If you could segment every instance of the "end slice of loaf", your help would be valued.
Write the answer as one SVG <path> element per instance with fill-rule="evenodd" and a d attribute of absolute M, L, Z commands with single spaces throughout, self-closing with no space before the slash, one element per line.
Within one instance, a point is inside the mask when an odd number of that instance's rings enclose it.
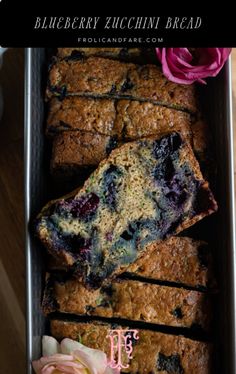
<path fill-rule="evenodd" d="M 133 346 L 132 359 L 127 360 L 126 355 L 123 355 L 123 362 L 130 366 L 126 369 L 122 369 L 122 373 L 137 374 L 143 373 L 164 374 L 208 374 L 212 373 L 212 345 L 208 343 L 196 341 L 180 336 L 176 336 L 148 330 L 138 329 L 139 340 L 135 340 L 131 331 L 130 335 Z M 66 322 L 58 320 L 51 320 L 51 333 L 56 339 L 60 340 L 66 337 L 76 340 L 89 347 L 102 350 L 110 357 L 110 343 L 108 337 L 110 330 L 117 329 L 127 330 L 128 326 L 122 326 L 100 323 L 102 322 L 84 323 Z"/>
<path fill-rule="evenodd" d="M 128 48 L 81 48 L 58 48 L 57 54 L 58 58 L 61 58 L 69 60 L 79 60 L 91 56 L 115 59 L 122 61 L 142 62 L 153 61 L 151 62 L 157 61 L 154 51 L 154 49 Z"/>
<path fill-rule="evenodd" d="M 153 65 L 145 65 L 141 66 L 129 63 L 106 59 L 98 57 L 88 57 L 90 58 L 77 61 L 67 61 L 65 60 L 57 61 L 50 67 L 48 84 L 46 94 L 48 99 L 54 96 L 56 96 L 62 99 L 67 96 L 74 95 L 105 98 L 105 97 L 116 98 L 127 98 L 140 101 L 146 101 L 170 107 L 176 109 L 197 112 L 197 105 L 196 94 L 194 85 L 179 85 L 168 80 L 163 74 L 160 67 Z"/>
<path fill-rule="evenodd" d="M 104 159 L 109 155 L 112 150 L 118 146 L 118 142 L 116 137 L 108 136 L 81 131 L 67 131 L 60 133 L 54 137 L 53 142 L 51 162 L 51 170 L 52 174 L 57 176 L 70 175 L 74 175 L 82 171 L 80 169 L 91 167 L 95 167 Z"/>

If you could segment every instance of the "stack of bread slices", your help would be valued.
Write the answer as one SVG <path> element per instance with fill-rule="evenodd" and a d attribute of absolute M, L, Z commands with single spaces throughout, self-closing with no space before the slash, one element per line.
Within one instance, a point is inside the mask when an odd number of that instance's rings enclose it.
<path fill-rule="evenodd" d="M 109 341 L 106 337 L 110 329 L 139 329 L 139 339 L 133 345 L 133 357 L 124 373 L 206 374 L 212 371 L 212 345 L 208 342 L 212 327 L 212 295 L 216 290 L 210 246 L 202 238 L 200 229 L 197 240 L 189 237 L 183 231 L 217 210 L 217 204 L 206 180 L 209 155 L 208 129 L 200 111 L 195 85 L 179 85 L 167 80 L 157 64 L 147 64 L 148 56 L 153 60 L 152 53 L 141 49 L 109 48 L 60 48 L 49 69 L 49 76 L 46 94 L 49 108 L 45 135 L 52 141 L 51 172 L 55 176 L 76 178 L 85 169 L 94 170 L 82 186 L 68 195 L 51 202 L 40 212 L 36 222 L 36 233 L 49 252 L 45 289 L 42 305 L 44 313 L 50 318 L 51 334 L 59 340 L 65 337 L 79 340 L 89 347 L 102 349 L 109 355 L 110 350 Z"/>

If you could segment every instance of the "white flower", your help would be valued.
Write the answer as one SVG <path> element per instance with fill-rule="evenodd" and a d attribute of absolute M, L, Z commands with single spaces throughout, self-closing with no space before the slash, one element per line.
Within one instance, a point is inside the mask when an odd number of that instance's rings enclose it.
<path fill-rule="evenodd" d="M 118 374 L 118 372 L 108 367 L 108 363 L 106 354 L 99 350 L 89 348 L 76 341 L 67 338 L 62 340 L 60 345 L 57 340 L 49 336 L 44 336 L 42 340 L 42 345 L 43 357 L 33 362 L 32 364 L 36 374 Z"/>

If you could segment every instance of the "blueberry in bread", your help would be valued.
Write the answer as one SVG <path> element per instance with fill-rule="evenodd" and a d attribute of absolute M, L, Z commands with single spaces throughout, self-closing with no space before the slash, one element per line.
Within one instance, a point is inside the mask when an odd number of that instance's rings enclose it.
<path fill-rule="evenodd" d="M 208 176 L 212 179 L 215 169 L 211 152 L 209 130 L 205 120 L 198 117 L 192 120 L 189 114 L 149 103 L 126 100 L 120 100 L 96 99 L 77 97 L 67 97 L 62 102 L 55 98 L 51 99 L 47 128 L 47 135 L 53 138 L 53 148 L 51 164 L 51 170 L 53 175 L 58 175 L 63 176 L 64 174 L 77 175 L 81 174 L 81 168 L 92 166 L 97 166 L 109 153 L 113 149 L 119 145 L 124 141 L 136 140 L 142 137 L 157 135 L 169 131 L 178 131 L 188 140 L 193 147 L 194 153 L 200 164 L 204 176 Z M 87 136 L 83 133 L 89 132 Z"/>
<path fill-rule="evenodd" d="M 136 140 L 145 136 L 157 135 L 169 131 L 179 131 L 191 144 L 192 138 L 190 114 L 147 103 L 127 100 L 120 100 L 116 101 L 107 99 L 95 99 L 79 97 L 69 97 L 61 101 L 55 98 L 51 100 L 48 120 L 47 123 L 47 133 L 51 138 L 53 135 L 53 142 L 51 162 L 51 171 L 53 175 L 59 177 L 64 175 L 68 176 L 79 175 L 82 168 L 97 166 L 110 152 L 124 141 L 132 140 Z"/>
<path fill-rule="evenodd" d="M 48 275 L 46 285 L 43 302 L 43 308 L 45 315 L 54 312 L 58 312 L 109 318 L 121 318 L 134 321 L 141 321 L 163 325 L 190 328 L 193 326 L 208 332 L 210 325 L 211 307 L 209 297 L 206 293 L 180 288 L 151 284 L 134 280 L 116 280 L 99 289 L 93 290 L 88 289 L 81 284 L 78 280 L 71 278 L 63 280 L 63 275 L 59 276 L 58 281 L 54 275 Z"/>
<path fill-rule="evenodd" d="M 87 48 L 74 47 L 70 48 L 58 48 L 57 56 L 60 58 L 69 58 L 74 59 L 72 58 L 79 59 L 85 57 L 93 56 L 97 56 L 117 58 L 119 59 L 122 54 L 130 54 L 137 55 L 141 53 L 141 49 L 137 48 Z"/>
<path fill-rule="evenodd" d="M 158 104 L 181 110 L 193 112 L 197 112 L 197 103 L 194 85 L 179 85 L 168 80 L 163 74 L 160 67 L 153 65 L 145 65 L 141 66 L 130 63 L 128 63 L 96 57 L 89 57 L 88 59 L 76 60 L 60 60 L 51 65 L 49 72 L 49 78 L 46 95 L 48 99 L 54 96 L 59 97 L 62 101 L 66 96 L 75 95 L 93 97 L 127 98 L 140 101 L 147 101 Z"/>
<path fill-rule="evenodd" d="M 79 60 L 88 57 L 92 56 L 109 58 L 113 59 L 117 59 L 121 61 L 143 62 L 152 61 L 157 61 L 155 54 L 154 49 L 128 48 L 85 48 L 76 47 L 72 48 L 58 48 L 57 54 L 58 58 L 61 58 L 69 60 Z"/>
<path fill-rule="evenodd" d="M 51 170 L 53 175 L 59 175 L 63 176 L 64 174 L 77 175 L 81 174 L 81 169 L 90 166 L 96 166 L 115 148 L 125 141 L 136 140 L 145 136 L 152 136 L 171 131 L 178 131 L 188 140 L 193 147 L 194 153 L 200 164 L 204 176 L 213 177 L 215 168 L 212 157 L 208 129 L 206 122 L 200 119 L 191 121 L 190 116 L 186 113 L 147 103 L 141 103 L 136 101 L 122 100 L 118 100 L 116 104 L 111 100 L 96 100 L 78 97 L 70 97 L 61 102 L 57 99 L 53 99 L 48 120 L 47 132 L 48 136 L 53 137 L 53 147 L 51 163 Z M 99 110 L 98 102 L 102 102 Z"/>
<path fill-rule="evenodd" d="M 135 279 L 144 280 L 148 279 L 150 281 L 160 283 L 159 281 L 165 282 L 171 282 L 172 285 L 185 286 L 198 290 L 206 290 L 215 291 L 217 286 L 214 274 L 212 254 L 208 245 L 205 241 L 199 240 L 195 240 L 188 237 L 174 236 L 162 241 L 157 241 L 149 244 L 144 256 L 141 257 L 127 267 L 125 273 L 121 274 L 121 279 Z M 51 255 L 48 259 L 48 270 L 51 272 L 67 272 L 67 267 L 62 265 L 60 261 L 56 261 Z"/>
<path fill-rule="evenodd" d="M 138 329 L 139 340 L 132 339 L 133 346 L 132 359 L 127 361 L 124 356 L 124 362 L 129 364 L 128 369 L 122 369 L 122 373 L 137 374 L 143 373 L 164 374 L 208 374 L 212 373 L 212 345 L 209 343 L 197 341 L 180 336 L 171 335 L 149 330 Z M 107 335 L 111 329 L 121 328 L 120 326 L 98 322 L 86 323 L 65 322 L 60 320 L 51 320 L 51 333 L 56 339 L 60 340 L 66 337 L 71 339 L 78 340 L 83 344 L 89 347 L 103 350 L 110 358 L 110 344 Z M 122 329 L 128 329 L 127 325 L 122 327 Z"/>
<path fill-rule="evenodd" d="M 108 158 L 101 162 L 97 169 L 90 177 L 79 192 L 69 199 L 63 199 L 48 205 L 42 210 L 37 219 L 36 226 L 37 235 L 52 255 L 59 259 L 65 264 L 74 265 L 77 276 L 88 287 L 99 287 L 105 279 L 120 273 L 126 269 L 128 265 L 144 254 L 147 244 L 167 237 L 177 233 L 217 210 L 217 205 L 207 183 L 203 178 L 197 161 L 188 143 L 177 133 L 171 133 L 158 138 L 145 139 L 128 143 L 113 151 Z"/>
<path fill-rule="evenodd" d="M 70 96 L 61 101 L 53 97 L 49 104 L 49 114 L 47 120 L 47 127 L 46 131 L 48 136 L 53 136 L 63 131 L 76 131 L 80 130 L 108 136 L 115 136 L 120 140 L 136 140 L 140 138 L 159 134 L 170 131 L 179 131 L 192 143 L 191 119 L 189 114 L 183 112 L 146 102 L 142 102 L 127 100 L 96 99 L 76 96 Z"/>

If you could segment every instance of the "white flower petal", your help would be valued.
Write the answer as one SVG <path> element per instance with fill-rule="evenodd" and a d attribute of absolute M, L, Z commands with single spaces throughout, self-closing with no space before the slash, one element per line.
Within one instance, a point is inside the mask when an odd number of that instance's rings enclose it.
<path fill-rule="evenodd" d="M 44 335 L 42 339 L 42 352 L 43 356 L 50 356 L 55 354 L 60 353 L 60 345 L 55 338 L 51 337 L 52 336 L 48 336 Z"/>
<path fill-rule="evenodd" d="M 107 367 L 107 358 L 105 353 L 99 350 L 95 349 L 93 349 L 83 346 L 83 348 L 79 350 L 77 350 L 73 352 L 73 356 L 77 359 L 82 363 L 90 370 L 89 373 L 92 374 L 104 374 L 104 372 Z"/>
<path fill-rule="evenodd" d="M 65 354 L 71 354 L 73 351 L 81 349 L 83 346 L 82 344 L 78 342 L 68 338 L 66 338 L 61 341 L 61 343 L 60 348 L 62 353 Z"/>

